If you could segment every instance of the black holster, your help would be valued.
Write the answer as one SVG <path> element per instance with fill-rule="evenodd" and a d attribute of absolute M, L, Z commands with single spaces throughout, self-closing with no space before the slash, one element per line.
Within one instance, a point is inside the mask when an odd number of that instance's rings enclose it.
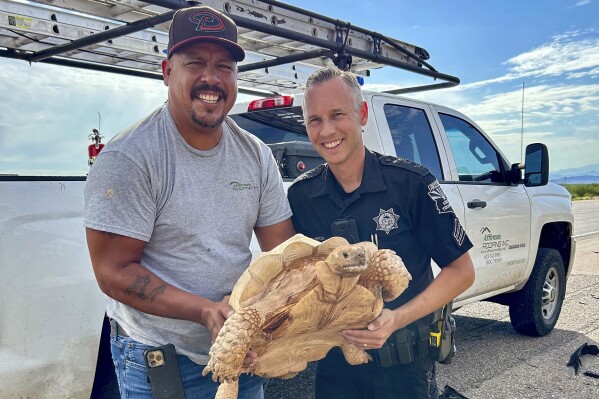
<path fill-rule="evenodd" d="M 452 316 L 452 301 L 434 313 L 430 336 L 429 349 L 431 359 L 439 362 L 443 364 L 450 364 L 456 351 L 455 340 L 454 333 L 456 329 L 455 321 Z"/>

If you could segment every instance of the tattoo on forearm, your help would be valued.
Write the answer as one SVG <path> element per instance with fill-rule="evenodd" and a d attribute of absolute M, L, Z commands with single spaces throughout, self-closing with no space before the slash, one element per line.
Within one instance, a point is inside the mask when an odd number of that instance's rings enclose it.
<path fill-rule="evenodd" d="M 166 289 L 166 284 L 164 284 L 159 286 L 152 291 L 149 296 L 150 301 L 153 301 L 155 298 L 157 296 L 164 293 Z"/>
<path fill-rule="evenodd" d="M 125 290 L 125 294 L 130 295 L 134 295 L 142 299 L 146 299 L 145 291 L 147 287 L 150 282 L 150 275 L 144 276 L 137 276 L 132 284 Z"/>
<path fill-rule="evenodd" d="M 152 301 L 159 295 L 164 293 L 167 285 L 163 284 L 159 286 L 154 289 L 146 296 L 146 289 L 150 282 L 150 278 L 149 274 L 144 276 L 137 276 L 134 281 L 124 292 L 128 295 L 134 295 L 143 300 L 148 299 Z"/>

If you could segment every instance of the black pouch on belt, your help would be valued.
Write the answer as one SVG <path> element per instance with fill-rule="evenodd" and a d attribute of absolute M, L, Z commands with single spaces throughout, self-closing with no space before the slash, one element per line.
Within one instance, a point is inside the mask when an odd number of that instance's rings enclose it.
<path fill-rule="evenodd" d="M 415 358 L 415 333 L 408 328 L 403 328 L 396 331 L 392 334 L 380 349 L 367 351 L 372 355 L 377 366 L 382 367 L 388 367 L 401 364 L 410 364 Z"/>
<path fill-rule="evenodd" d="M 396 331 L 392 336 L 395 341 L 395 348 L 398 356 L 399 364 L 410 364 L 415 358 L 415 353 L 414 349 L 415 345 L 415 333 L 409 328 L 403 328 Z"/>

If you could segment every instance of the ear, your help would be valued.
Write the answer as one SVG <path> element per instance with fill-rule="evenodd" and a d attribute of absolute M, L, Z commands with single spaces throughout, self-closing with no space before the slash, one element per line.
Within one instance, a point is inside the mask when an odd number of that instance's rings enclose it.
<path fill-rule="evenodd" d="M 161 64 L 162 70 L 163 79 L 165 86 L 168 86 L 168 82 L 170 77 L 170 74 L 172 69 L 170 65 L 170 61 L 167 59 L 163 59 Z"/>
<path fill-rule="evenodd" d="M 368 107 L 366 101 L 363 101 L 360 111 L 360 114 L 361 126 L 365 126 L 367 122 L 368 118 Z"/>

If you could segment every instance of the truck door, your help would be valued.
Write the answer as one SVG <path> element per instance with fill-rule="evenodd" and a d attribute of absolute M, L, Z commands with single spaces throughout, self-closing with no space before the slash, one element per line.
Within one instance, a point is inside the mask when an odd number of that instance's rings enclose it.
<path fill-rule="evenodd" d="M 474 246 L 470 252 L 476 269 L 476 282 L 461 298 L 466 299 L 471 291 L 480 294 L 511 286 L 522 278 L 529 255 L 530 231 L 530 201 L 522 184 L 512 184 L 507 173 L 509 165 L 499 151 L 495 149 L 488 138 L 474 124 L 458 113 L 447 109 L 440 109 L 438 115 L 440 125 L 445 132 L 445 138 L 450 151 L 449 161 L 455 163 L 451 168 L 453 182 L 461 194 L 465 216 L 465 228 Z"/>
<path fill-rule="evenodd" d="M 371 118 L 368 123 L 376 119 L 376 128 L 380 135 L 383 153 L 405 158 L 427 167 L 439 182 L 458 219 L 465 227 L 464 207 L 458 187 L 451 180 L 449 169 L 450 165 L 447 158 L 444 144 L 434 119 L 434 114 L 428 104 L 399 98 L 394 96 L 375 95 L 372 99 L 372 108 L 375 118 Z M 433 262 L 435 276 L 439 270 Z"/>

